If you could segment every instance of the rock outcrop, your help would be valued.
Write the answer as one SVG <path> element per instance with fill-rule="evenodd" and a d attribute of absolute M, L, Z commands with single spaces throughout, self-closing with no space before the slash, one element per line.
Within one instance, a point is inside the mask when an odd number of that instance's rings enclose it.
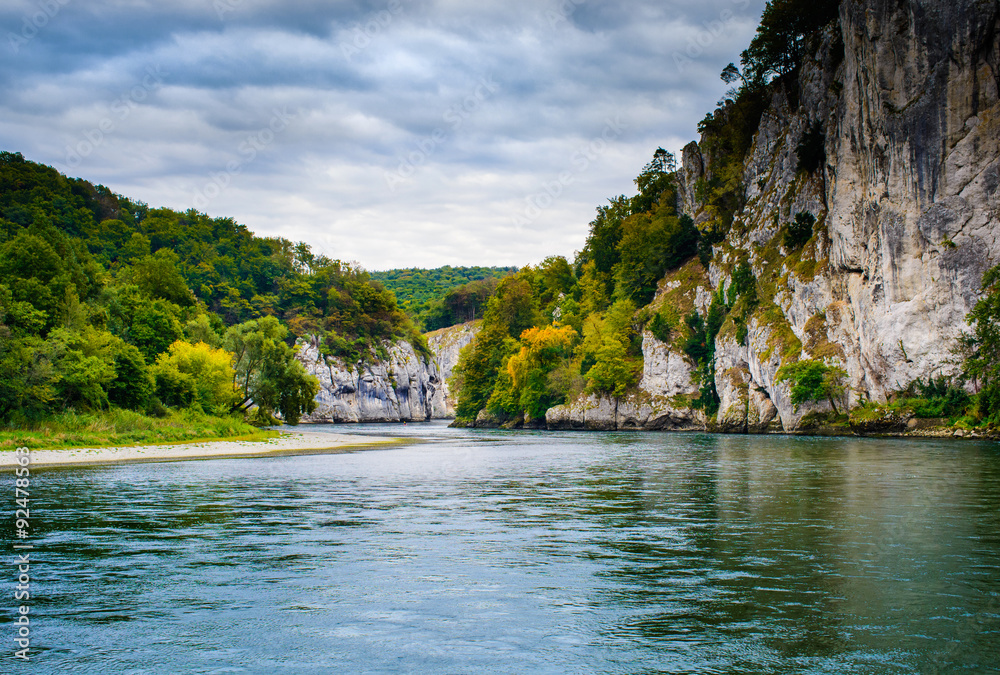
<path fill-rule="evenodd" d="M 449 388 L 448 382 L 455 366 L 458 362 L 460 351 L 471 342 L 480 329 L 481 321 L 477 320 L 454 326 L 437 330 L 426 334 L 428 346 L 434 354 L 438 368 L 438 374 L 443 384 L 444 394 L 448 417 L 454 417 L 454 410 L 455 402 Z"/>
<path fill-rule="evenodd" d="M 388 357 L 354 365 L 321 355 L 318 340 L 300 341 L 298 357 L 308 371 L 320 381 L 320 390 L 316 398 L 317 408 L 313 413 L 302 418 L 303 423 L 338 422 L 384 422 L 419 421 L 454 418 L 454 403 L 448 391 L 447 381 L 457 363 L 460 350 L 472 340 L 479 328 L 479 322 L 471 322 L 428 333 L 427 338 L 433 357 L 428 359 L 418 354 L 407 341 L 385 342 L 382 346 Z"/>
<path fill-rule="evenodd" d="M 565 429 L 682 429 L 711 427 L 734 432 L 790 431 L 833 410 L 829 402 L 793 405 L 790 386 L 777 376 L 782 366 L 800 359 L 817 359 L 846 371 L 846 406 L 865 400 L 883 401 L 915 380 L 955 373 L 951 351 L 978 296 L 983 272 L 1000 260 L 1000 3 L 975 0 L 844 0 L 838 21 L 821 32 L 795 76 L 781 77 L 760 120 L 742 168 L 742 190 L 725 241 L 715 246 L 708 271 L 695 259 L 663 280 L 650 309 L 670 308 L 676 320 L 696 310 L 703 315 L 742 261 L 747 261 L 757 281 L 759 303 L 736 323 L 730 315 L 716 337 L 714 381 L 721 402 L 717 416 L 709 421 L 689 404 L 699 393 L 697 366 L 674 344 L 643 334 L 643 374 L 637 389 L 624 398 L 585 396 L 546 412 L 547 427 Z M 389 363 L 356 370 L 325 364 L 307 349 L 305 359 L 324 384 L 316 419 L 422 419 L 450 414 L 445 384 L 461 348 L 473 338 L 475 327 L 466 326 L 429 336 L 438 363 L 422 363 L 407 345 L 395 346 Z M 720 219 L 718 208 L 700 202 L 713 180 L 713 149 L 721 145 L 705 138 L 684 148 L 678 176 L 678 207 L 699 225 Z M 812 237 L 804 244 L 789 244 L 783 235 L 798 213 L 813 217 Z M 878 420 L 864 424 L 899 426 L 907 420 Z"/>
<path fill-rule="evenodd" d="M 685 404 L 679 406 L 668 399 L 639 392 L 630 394 L 620 399 L 609 396 L 585 396 L 573 402 L 551 408 L 546 412 L 545 421 L 548 429 L 581 430 L 696 430 L 705 428 L 704 415 Z"/>
<path fill-rule="evenodd" d="M 436 361 L 419 356 L 408 342 L 384 343 L 389 358 L 358 365 L 351 365 L 322 355 L 315 341 L 299 344 L 298 357 L 308 371 L 320 380 L 320 390 L 316 398 L 317 408 L 313 413 L 302 418 L 302 423 L 335 422 L 382 422 L 420 421 L 449 417 L 443 382 Z"/>
<path fill-rule="evenodd" d="M 950 351 L 977 296 L 983 271 L 1000 262 L 1000 16 L 997 3 L 868 0 L 841 4 L 839 27 L 827 30 L 800 70 L 797 81 L 778 89 L 763 115 L 744 168 L 746 204 L 736 215 L 728 240 L 716 247 L 707 292 L 726 284 L 738 260 L 748 259 L 757 278 L 775 290 L 750 321 L 742 341 L 724 328 L 717 342 L 715 380 L 721 403 L 716 422 L 726 430 L 796 429 L 807 413 L 830 411 L 829 404 L 792 406 L 787 383 L 775 381 L 779 366 L 799 358 L 820 358 L 847 371 L 849 405 L 864 400 L 882 401 L 917 378 L 951 374 L 955 367 Z M 711 217 L 696 198 L 695 184 L 709 177 L 712 161 L 698 145 L 688 145 L 682 155 L 680 207 L 700 223 Z M 815 236 L 798 257 L 784 247 L 780 228 L 801 211 L 816 217 Z M 812 172 L 801 169 L 798 150 L 808 133 L 822 141 L 825 161 Z"/>

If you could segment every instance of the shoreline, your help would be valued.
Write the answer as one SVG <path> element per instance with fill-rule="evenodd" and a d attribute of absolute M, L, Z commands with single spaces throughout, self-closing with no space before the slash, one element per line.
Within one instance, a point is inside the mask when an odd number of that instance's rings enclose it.
<path fill-rule="evenodd" d="M 37 450 L 30 450 L 30 467 L 35 468 L 183 461 L 281 456 L 308 454 L 334 454 L 381 446 L 389 446 L 409 442 L 407 439 L 297 431 L 281 433 L 280 437 L 259 441 L 228 441 L 224 440 L 166 444 Z M 15 453 L 11 452 L 0 452 L 0 471 L 12 470 L 17 466 Z"/>

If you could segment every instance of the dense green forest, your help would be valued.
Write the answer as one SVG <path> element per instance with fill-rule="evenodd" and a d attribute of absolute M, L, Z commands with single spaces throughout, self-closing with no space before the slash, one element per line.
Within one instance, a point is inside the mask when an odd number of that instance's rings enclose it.
<path fill-rule="evenodd" d="M 371 278 L 380 282 L 394 294 L 400 307 L 426 332 L 480 318 L 485 308 L 486 301 L 492 296 L 500 279 L 517 271 L 517 267 L 457 267 L 446 266 L 432 269 L 410 268 L 371 273 Z"/>
<path fill-rule="evenodd" d="M 800 64 L 823 28 L 838 20 L 837 1 L 771 0 L 749 47 L 742 54 L 740 67 L 730 63 L 720 76 L 731 88 L 722 102 L 698 125 L 708 170 L 695 189 L 707 215 L 698 225 L 678 211 L 678 180 L 675 158 L 660 147 L 635 181 L 636 195 L 619 195 L 598 208 L 585 244 L 572 262 L 554 257 L 502 279 L 486 306 L 480 334 L 463 352 L 454 377 L 459 423 L 471 423 L 483 414 L 493 423 L 526 424 L 543 418 L 547 409 L 587 393 L 622 396 L 637 384 L 642 368 L 641 340 L 643 330 L 683 351 L 697 367 L 700 394 L 674 404 L 704 409 L 711 418 L 720 404 L 714 381 L 715 339 L 723 332 L 745 342 L 751 316 L 774 327 L 775 343 L 786 363 L 777 376 L 790 384 L 793 403 L 828 400 L 838 416 L 846 372 L 820 359 L 798 360 L 803 346 L 788 327 L 774 299 L 782 269 L 811 274 L 824 262 L 818 259 L 818 241 L 826 233 L 813 214 L 800 212 L 780 227 L 779 236 L 762 252 L 769 273 L 756 279 L 746 252 L 727 244 L 730 236 L 744 234 L 733 218 L 745 205 L 744 164 L 763 113 L 778 88 L 795 101 Z M 970 317 L 972 329 L 961 346 L 964 368 L 960 379 L 912 383 L 887 405 L 928 417 L 962 417 L 970 424 L 1000 424 L 1000 267 L 986 274 L 983 297 Z M 721 286 L 703 316 L 683 295 L 684 289 L 709 286 L 706 269 L 720 251 L 728 254 L 722 268 L 730 283 Z M 818 126 L 806 134 L 796 151 L 799 171 L 805 175 L 822 169 L 824 140 Z M 972 382 L 976 395 L 970 397 L 961 385 Z M 653 304 L 660 283 L 667 291 Z"/>
<path fill-rule="evenodd" d="M 67 178 L 49 167 L 26 161 L 18 152 L 0 154 L 0 422 L 25 425 L 65 411 L 124 409 L 162 416 L 170 410 L 190 410 L 211 414 L 247 414 L 254 422 L 271 423 L 276 413 L 293 424 L 302 413 L 313 409 L 317 384 L 296 361 L 292 347 L 296 336 L 320 336 L 323 352 L 353 361 L 376 358 L 385 339 L 407 338 L 428 356 L 425 341 L 390 293 L 363 270 L 312 253 L 306 244 L 256 236 L 230 219 L 150 208 L 80 179 Z"/>

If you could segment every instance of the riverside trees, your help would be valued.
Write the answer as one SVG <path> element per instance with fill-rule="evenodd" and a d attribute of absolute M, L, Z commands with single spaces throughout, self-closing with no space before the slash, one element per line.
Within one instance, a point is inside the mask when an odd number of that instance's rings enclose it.
<path fill-rule="evenodd" d="M 316 385 L 294 358 L 293 344 L 297 336 L 318 336 L 325 350 L 355 360 L 374 358 L 383 340 L 404 337 L 425 348 L 423 340 L 390 293 L 355 266 L 313 254 L 307 245 L 256 236 L 230 219 L 148 207 L 81 180 L 68 178 L 51 168 L 27 161 L 18 153 L 0 152 L 0 422 L 30 422 L 69 410 L 105 410 L 112 407 L 162 414 L 164 406 L 217 412 L 253 410 L 258 421 L 272 421 L 275 414 L 292 423 L 311 408 Z"/>

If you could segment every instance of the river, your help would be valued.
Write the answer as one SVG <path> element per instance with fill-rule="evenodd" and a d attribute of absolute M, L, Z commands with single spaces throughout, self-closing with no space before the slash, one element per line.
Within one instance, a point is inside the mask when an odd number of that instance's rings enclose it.
<path fill-rule="evenodd" d="M 339 454 L 109 466 L 33 472 L 32 661 L 13 661 L 13 628 L 8 620 L 3 672 L 60 673 L 903 673 L 1000 672 L 1000 443 L 655 433 L 599 433 L 457 430 L 433 424 L 317 426 L 308 429 L 421 438 L 414 444 Z"/>

